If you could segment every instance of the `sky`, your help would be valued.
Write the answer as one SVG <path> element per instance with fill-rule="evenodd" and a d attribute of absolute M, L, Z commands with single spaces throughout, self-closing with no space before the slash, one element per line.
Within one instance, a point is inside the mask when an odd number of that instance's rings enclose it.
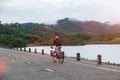
<path fill-rule="evenodd" d="M 0 21 L 2 21 L 4 23 L 13 23 L 17 22 L 22 23 L 30 22 L 39 23 L 51 23 L 51 24 L 55 23 L 58 19 L 62 19 L 67 17 L 71 18 L 75 18 L 76 20 L 85 21 L 90 21 L 92 20 L 101 22 L 120 23 L 120 0 L 0 0 Z"/>

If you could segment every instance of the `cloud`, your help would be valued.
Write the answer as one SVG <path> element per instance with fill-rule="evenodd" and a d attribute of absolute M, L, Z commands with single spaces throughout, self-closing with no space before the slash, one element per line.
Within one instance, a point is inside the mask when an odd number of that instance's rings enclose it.
<path fill-rule="evenodd" d="M 118 10 L 120 7 L 119 2 L 120 4 L 120 1 L 118 0 L 53 0 L 55 1 L 51 0 L 0 0 L 0 16 L 3 21 L 14 22 L 14 21 L 23 22 L 29 20 L 27 21 L 45 22 L 49 22 L 54 21 L 61 18 L 68 17 L 76 18 L 80 20 L 90 20 L 107 21 L 113 21 L 117 22 L 118 19 L 120 19 L 120 11 Z"/>

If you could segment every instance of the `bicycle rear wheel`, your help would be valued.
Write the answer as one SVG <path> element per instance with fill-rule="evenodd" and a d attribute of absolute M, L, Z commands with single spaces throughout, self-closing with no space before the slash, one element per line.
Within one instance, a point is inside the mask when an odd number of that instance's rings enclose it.
<path fill-rule="evenodd" d="M 61 63 L 61 65 L 64 61 L 64 52 L 60 52 L 59 55 L 59 63 Z"/>
<path fill-rule="evenodd" d="M 51 54 L 53 62 L 56 62 L 57 61 L 56 56 L 57 58 L 56 53 L 57 52 L 52 52 L 52 56 Z"/>

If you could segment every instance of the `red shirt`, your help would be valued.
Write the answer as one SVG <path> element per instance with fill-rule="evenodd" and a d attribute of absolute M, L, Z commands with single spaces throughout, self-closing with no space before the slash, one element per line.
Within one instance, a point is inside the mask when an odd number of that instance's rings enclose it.
<path fill-rule="evenodd" d="M 55 39 L 53 42 L 53 45 L 57 46 L 61 46 L 61 41 L 59 39 Z"/>

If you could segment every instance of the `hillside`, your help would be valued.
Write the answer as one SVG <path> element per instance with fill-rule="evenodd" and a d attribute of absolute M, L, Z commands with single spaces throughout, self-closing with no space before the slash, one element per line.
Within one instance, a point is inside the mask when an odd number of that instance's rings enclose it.
<path fill-rule="evenodd" d="M 0 24 L 0 38 L 1 36 L 0 42 L 0 46 L 17 47 L 21 47 L 27 45 L 25 44 L 29 44 L 33 43 L 35 45 L 51 45 L 51 44 L 53 40 L 55 35 L 59 35 L 63 43 L 63 45 L 75 45 L 92 44 L 102 44 L 100 43 L 109 44 L 120 43 L 120 25 L 118 24 L 112 25 L 106 24 L 108 23 L 103 23 L 95 21 L 81 21 L 74 19 L 69 18 L 65 18 L 63 19 L 57 20 L 57 23 L 55 24 L 48 24 L 40 23 L 42 24 L 36 23 L 21 23 L 23 24 L 18 23 L 2 24 Z M 22 42 L 22 45 L 18 45 L 21 44 Z"/>
<path fill-rule="evenodd" d="M 84 21 L 79 21 L 75 19 L 68 18 L 64 18 L 64 19 L 57 20 L 56 24 L 48 24 L 40 23 L 42 24 L 36 23 L 24 23 L 20 24 L 18 23 L 13 23 L 18 26 L 17 27 L 21 28 L 21 30 L 27 33 L 40 35 L 40 33 L 45 33 L 43 32 L 48 33 L 49 33 L 53 35 L 55 33 L 61 33 L 68 34 L 79 33 L 83 32 L 81 33 L 85 33 L 89 35 L 104 34 L 108 34 L 120 32 L 120 25 L 118 24 L 112 25 L 105 23 L 103 23 L 95 21 L 86 21 L 82 22 Z"/>
<path fill-rule="evenodd" d="M 15 47 L 22 47 L 27 45 L 28 41 L 28 39 L 27 39 L 30 35 L 23 32 L 18 28 L 13 25 L 6 25 L 0 24 L 0 46 L 3 47 L 10 47 L 8 48 Z"/>
<path fill-rule="evenodd" d="M 112 25 L 106 24 L 108 23 L 103 23 L 96 21 L 86 21 L 82 22 L 84 21 L 79 21 L 74 19 L 68 18 L 63 18 L 65 19 L 58 20 L 56 26 L 57 24 L 57 27 L 61 28 L 63 32 L 67 33 L 65 32 L 70 33 L 77 33 L 82 32 L 90 35 L 103 34 L 108 34 L 115 33 L 120 31 L 120 25 L 118 24 Z"/>

